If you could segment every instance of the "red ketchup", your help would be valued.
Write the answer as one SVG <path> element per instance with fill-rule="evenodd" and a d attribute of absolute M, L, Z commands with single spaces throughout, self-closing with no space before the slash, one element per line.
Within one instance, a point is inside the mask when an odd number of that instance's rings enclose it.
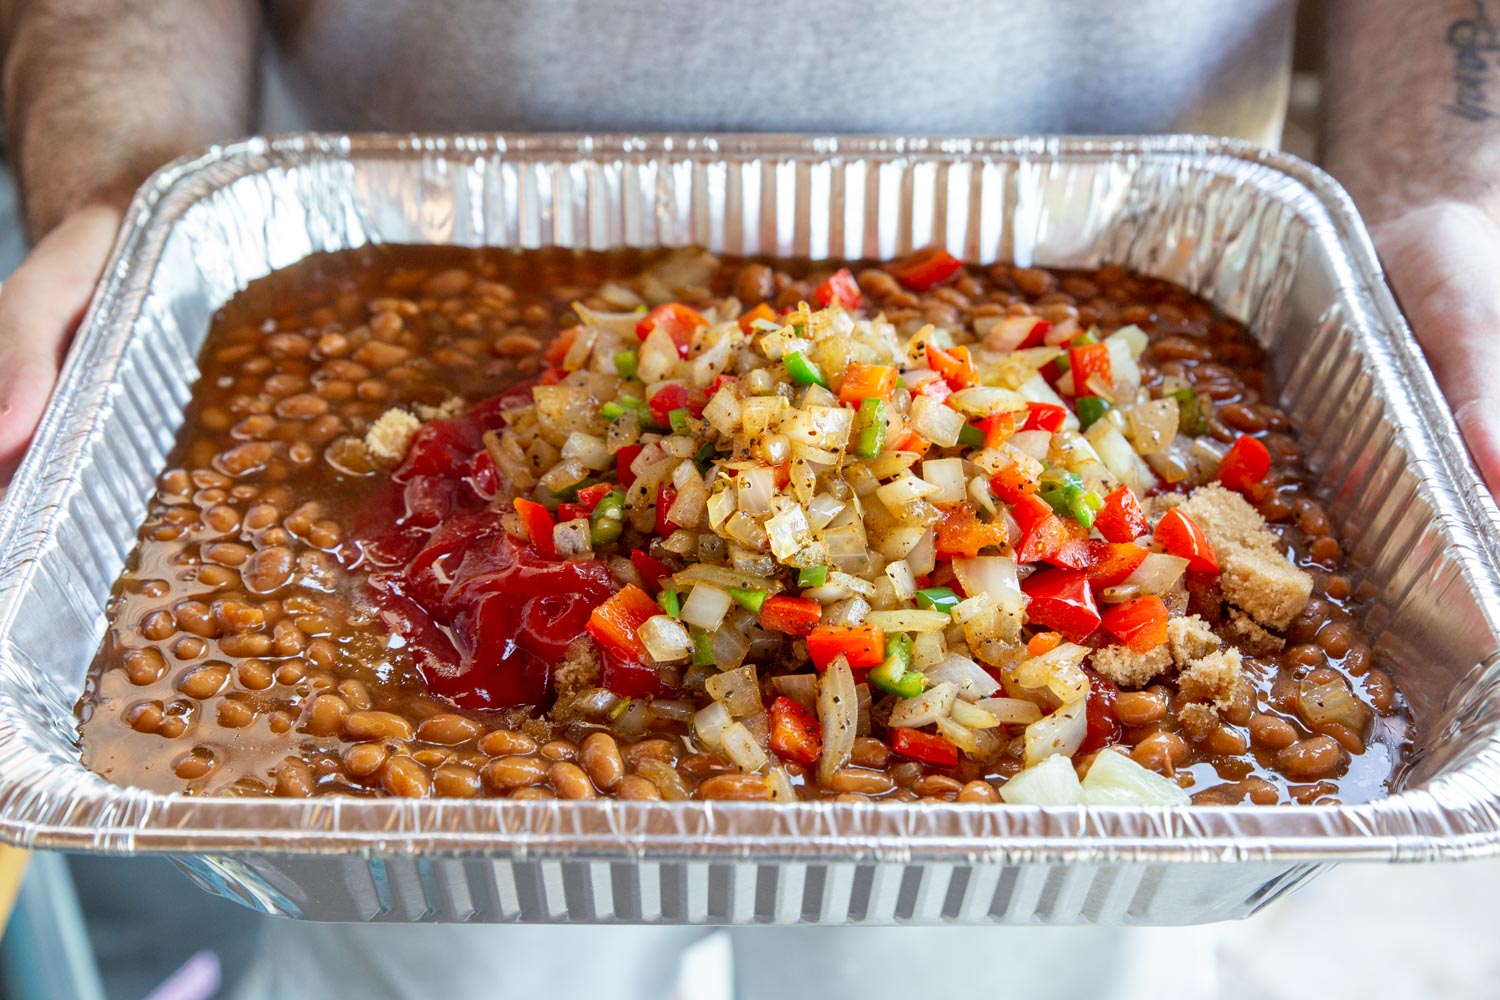
<path fill-rule="evenodd" d="M 478 404 L 456 419 L 427 422 L 412 441 L 405 459 L 362 517 L 355 533 L 376 606 L 389 629 L 401 638 L 432 692 L 462 708 L 477 710 L 545 703 L 550 694 L 551 673 L 567 646 L 583 634 L 591 611 L 613 593 L 615 586 L 601 561 L 544 561 L 528 544 L 506 535 L 499 511 L 489 503 L 504 485 L 483 443 L 483 432 L 503 427 L 505 410 L 530 401 L 529 385 Z"/>

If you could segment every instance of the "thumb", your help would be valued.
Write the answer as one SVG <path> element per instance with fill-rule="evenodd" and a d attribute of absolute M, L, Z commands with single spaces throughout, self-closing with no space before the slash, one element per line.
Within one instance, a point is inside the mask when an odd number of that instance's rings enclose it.
<path fill-rule="evenodd" d="M 1390 281 L 1450 405 L 1459 428 L 1479 470 L 1493 492 L 1500 495 L 1500 270 L 1500 226 L 1475 207 L 1443 202 L 1421 208 L 1382 225 L 1372 232 Z"/>
<path fill-rule="evenodd" d="M 43 239 L 0 287 L 0 486 L 7 482 L 21 459 L 52 390 L 64 352 L 88 302 L 119 225 L 120 212 L 98 204 L 73 213 Z"/>

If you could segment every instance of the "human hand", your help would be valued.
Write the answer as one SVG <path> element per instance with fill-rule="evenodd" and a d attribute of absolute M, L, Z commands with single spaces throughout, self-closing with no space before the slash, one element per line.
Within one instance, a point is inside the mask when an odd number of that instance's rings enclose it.
<path fill-rule="evenodd" d="M 1500 227 L 1479 207 L 1455 202 L 1440 202 L 1417 208 L 1374 227 L 1372 234 L 1388 277 L 1452 409 L 1457 424 L 1482 476 L 1493 492 L 1500 493 Z"/>
<path fill-rule="evenodd" d="M 43 238 L 11 276 L 0 285 L 0 490 L 8 483 L 24 453 L 53 388 L 63 356 L 92 293 L 119 226 L 120 212 L 112 207 L 93 205 L 73 213 Z"/>

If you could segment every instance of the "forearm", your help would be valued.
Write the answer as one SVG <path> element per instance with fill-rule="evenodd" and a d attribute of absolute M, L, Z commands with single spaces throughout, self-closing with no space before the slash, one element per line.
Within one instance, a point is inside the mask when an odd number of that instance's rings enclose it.
<path fill-rule="evenodd" d="M 32 0 L 8 5 L 4 69 L 4 112 L 11 160 L 18 176 L 31 237 L 40 238 L 76 209 L 99 201 L 119 205 L 151 170 L 187 150 L 247 132 L 252 120 L 259 8 L 255 0 Z"/>
<path fill-rule="evenodd" d="M 1425 205 L 1454 201 L 1481 207 L 1492 219 L 1500 220 L 1500 0 L 1329 0 L 1328 9 L 1323 135 L 1323 163 L 1350 191 L 1368 221 L 1374 226 Z"/>

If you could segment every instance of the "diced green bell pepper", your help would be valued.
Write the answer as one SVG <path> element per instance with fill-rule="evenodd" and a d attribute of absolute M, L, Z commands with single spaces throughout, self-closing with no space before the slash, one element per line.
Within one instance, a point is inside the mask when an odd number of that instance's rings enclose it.
<path fill-rule="evenodd" d="M 857 435 L 855 451 L 860 458 L 873 459 L 884 450 L 886 434 L 886 417 L 884 404 L 880 399 L 868 398 L 862 401 L 859 407 L 856 421 Z"/>
<path fill-rule="evenodd" d="M 818 385 L 825 389 L 829 387 L 826 378 L 817 364 L 799 352 L 790 352 L 784 356 L 783 361 L 790 377 L 794 383 L 801 385 Z"/>

